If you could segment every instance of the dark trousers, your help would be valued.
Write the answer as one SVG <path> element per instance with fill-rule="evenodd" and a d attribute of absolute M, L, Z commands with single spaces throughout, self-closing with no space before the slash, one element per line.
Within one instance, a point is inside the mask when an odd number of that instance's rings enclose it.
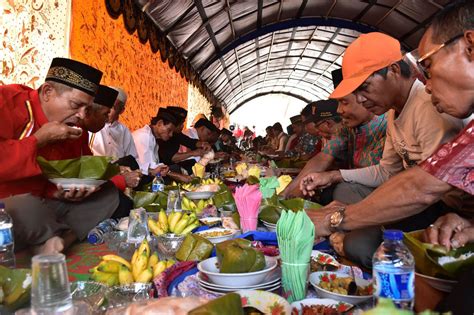
<path fill-rule="evenodd" d="M 422 212 L 394 223 L 381 226 L 372 227 L 351 231 L 346 234 L 344 240 L 344 252 L 349 260 L 366 268 L 371 269 L 372 267 L 372 257 L 376 250 L 383 240 L 383 229 L 394 229 L 401 230 L 405 232 L 409 232 L 417 230 L 424 229 L 437 220 L 441 216 L 451 211 L 442 201 L 432 205 Z"/>

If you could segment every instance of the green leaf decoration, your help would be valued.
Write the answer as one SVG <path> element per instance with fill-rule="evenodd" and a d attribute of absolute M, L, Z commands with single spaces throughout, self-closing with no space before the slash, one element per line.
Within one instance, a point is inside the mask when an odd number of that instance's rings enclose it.
<path fill-rule="evenodd" d="M 79 158 L 63 160 L 54 160 L 48 161 L 42 157 L 38 157 L 37 161 L 42 170 L 43 174 L 44 175 L 49 178 L 75 178 L 86 179 L 107 180 L 116 175 L 120 172 L 119 166 L 117 164 L 111 163 L 113 158 L 100 156 L 83 156 Z"/>

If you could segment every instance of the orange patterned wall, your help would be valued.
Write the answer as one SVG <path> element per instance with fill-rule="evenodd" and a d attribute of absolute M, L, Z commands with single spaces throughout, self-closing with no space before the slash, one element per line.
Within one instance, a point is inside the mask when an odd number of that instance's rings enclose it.
<path fill-rule="evenodd" d="M 187 108 L 188 85 L 187 81 L 161 61 L 159 53 L 152 53 L 148 43 L 144 45 L 139 42 L 136 32 L 132 35 L 128 34 L 124 26 L 122 16 L 114 21 L 107 13 L 104 0 L 73 0 L 72 9 L 72 27 L 70 45 L 70 52 L 72 58 L 88 63 L 104 71 L 103 84 L 121 86 L 128 94 L 126 110 L 119 119 L 132 130 L 138 129 L 149 122 L 151 117 L 155 115 L 159 107 L 174 104 Z"/>

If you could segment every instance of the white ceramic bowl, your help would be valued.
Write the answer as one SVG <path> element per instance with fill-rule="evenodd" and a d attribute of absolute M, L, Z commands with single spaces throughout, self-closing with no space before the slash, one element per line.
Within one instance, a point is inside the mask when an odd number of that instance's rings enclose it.
<path fill-rule="evenodd" d="M 431 287 L 440 291 L 441 291 L 449 293 L 451 292 L 454 285 L 457 284 L 457 281 L 437 278 L 425 275 L 416 272 L 416 277 L 423 279 L 423 281 L 430 285 Z"/>
<path fill-rule="evenodd" d="M 207 239 L 213 243 L 214 245 L 232 238 L 237 234 L 237 231 L 225 228 L 214 228 L 194 233 Z M 210 232 L 227 232 L 231 234 L 229 234 L 221 236 L 206 236 L 207 232 L 208 234 Z"/>
<path fill-rule="evenodd" d="M 107 181 L 103 180 L 90 179 L 68 178 L 51 178 L 53 179 L 49 179 L 49 181 L 57 185 L 61 185 L 64 190 L 67 191 L 71 189 L 78 188 L 84 188 L 88 189 L 95 188 L 105 183 Z"/>
<path fill-rule="evenodd" d="M 197 267 L 199 271 L 206 275 L 212 283 L 225 286 L 233 286 L 237 287 L 242 286 L 248 286 L 260 284 L 267 277 L 268 273 L 275 269 L 277 266 L 277 260 L 273 257 L 269 257 L 265 256 L 266 264 L 265 268 L 259 271 L 247 273 L 220 273 L 216 265 L 217 261 L 217 257 L 213 257 L 205 260 L 199 263 Z"/>
<path fill-rule="evenodd" d="M 187 198 L 193 200 L 208 199 L 214 196 L 215 192 L 205 191 L 201 192 L 186 192 L 185 195 Z"/>
<path fill-rule="evenodd" d="M 338 272 L 325 272 L 314 272 L 310 274 L 309 280 L 315 289 L 319 297 L 324 298 L 328 298 L 336 300 L 341 301 L 355 305 L 359 304 L 372 298 L 374 296 L 372 295 L 358 296 L 338 294 L 324 289 L 319 286 L 319 282 L 321 281 L 320 277 L 325 274 L 329 275 L 334 274 L 338 277 L 349 277 L 349 275 L 344 273 Z M 355 281 L 357 286 L 364 287 L 369 286 L 371 282 L 367 280 L 361 278 L 355 277 Z"/>

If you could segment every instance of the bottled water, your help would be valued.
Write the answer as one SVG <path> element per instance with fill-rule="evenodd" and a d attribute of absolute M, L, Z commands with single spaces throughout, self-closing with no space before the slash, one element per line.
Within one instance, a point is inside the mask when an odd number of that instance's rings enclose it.
<path fill-rule="evenodd" d="M 160 173 L 158 172 L 152 182 L 152 187 L 151 185 L 152 191 L 153 192 L 163 192 L 164 190 L 165 185 L 164 184 L 163 178 L 162 178 Z"/>
<path fill-rule="evenodd" d="M 118 222 L 116 219 L 106 219 L 100 223 L 88 233 L 88 237 L 87 238 L 89 243 L 92 244 L 100 244 L 104 242 L 103 235 L 114 230 L 114 228 Z"/>
<path fill-rule="evenodd" d="M 412 310 L 414 299 L 414 269 L 415 265 L 413 256 L 408 249 L 403 243 L 403 235 L 402 231 L 396 230 L 385 230 L 383 235 L 384 241 L 378 248 L 373 257 L 374 296 L 377 298 L 390 298 L 398 308 Z"/>
<path fill-rule="evenodd" d="M 15 267 L 14 243 L 13 234 L 13 223 L 11 218 L 5 209 L 5 204 L 2 202 L 0 202 L 0 265 L 7 267 Z"/>

